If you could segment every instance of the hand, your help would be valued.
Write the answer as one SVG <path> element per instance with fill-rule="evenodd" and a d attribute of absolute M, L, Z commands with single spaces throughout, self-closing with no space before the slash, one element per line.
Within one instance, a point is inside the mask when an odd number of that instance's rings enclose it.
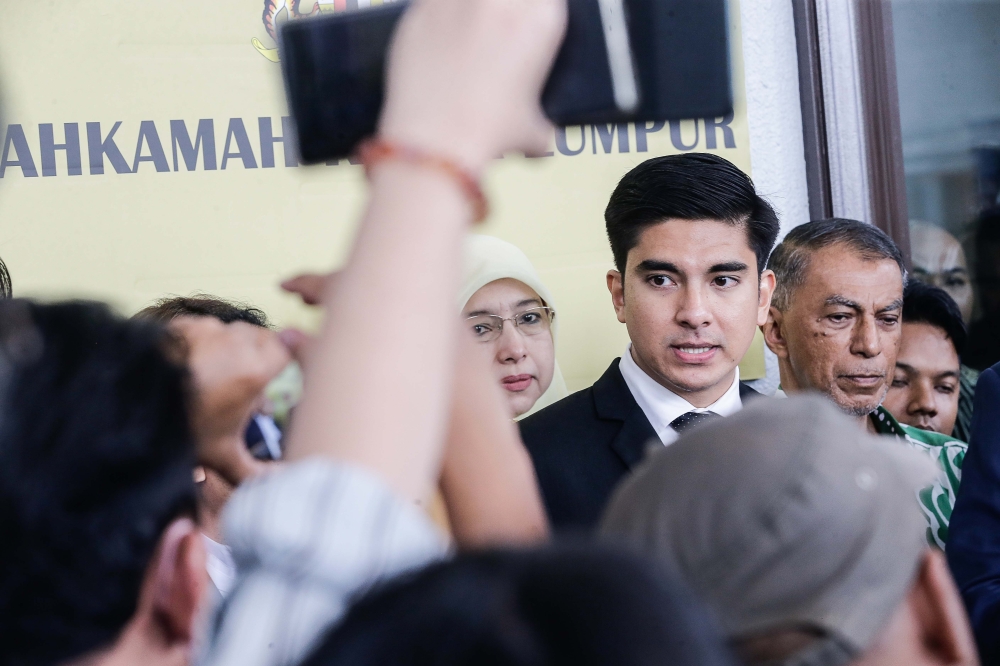
<path fill-rule="evenodd" d="M 214 470 L 235 486 L 259 472 L 260 463 L 254 460 L 247 450 L 244 441 L 244 434 L 255 407 L 268 383 L 283 370 L 290 360 L 289 352 L 277 334 L 272 331 L 241 322 L 225 324 L 212 317 L 185 317 L 175 318 L 168 326 L 185 341 L 187 349 L 187 365 L 192 376 L 194 388 L 191 412 L 198 462 Z"/>
<path fill-rule="evenodd" d="M 537 154 L 545 150 L 552 128 L 543 115 L 540 102 L 541 92 L 564 34 L 566 21 L 566 0 L 415 0 L 399 25 L 390 49 L 387 80 L 386 101 L 380 123 L 381 136 L 455 159 L 477 174 L 489 160 L 513 149 Z"/>
<path fill-rule="evenodd" d="M 336 279 L 337 271 L 325 274 L 304 273 L 283 281 L 280 286 L 285 291 L 299 295 L 305 304 L 314 306 L 321 305 L 328 286 Z"/>

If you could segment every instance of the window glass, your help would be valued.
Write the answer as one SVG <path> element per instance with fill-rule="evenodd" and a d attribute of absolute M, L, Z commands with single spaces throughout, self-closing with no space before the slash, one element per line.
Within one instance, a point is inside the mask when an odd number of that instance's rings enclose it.
<path fill-rule="evenodd" d="M 914 276 L 947 289 L 959 304 L 973 335 L 965 362 L 979 370 L 1000 361 L 1000 213 L 998 197 L 1000 190 L 1000 0 L 893 0 L 893 23 Z"/>

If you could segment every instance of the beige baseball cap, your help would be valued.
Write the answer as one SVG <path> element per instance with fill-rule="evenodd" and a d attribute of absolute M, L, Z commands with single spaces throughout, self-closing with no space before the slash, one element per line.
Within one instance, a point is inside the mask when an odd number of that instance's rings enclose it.
<path fill-rule="evenodd" d="M 658 450 L 617 489 L 604 516 L 600 531 L 611 541 L 627 544 L 679 571 L 697 594 L 713 609 L 729 639 L 744 638 L 775 630 L 808 628 L 820 632 L 826 639 L 808 649 L 812 656 L 787 662 L 831 665 L 845 662 L 866 651 L 906 595 L 928 547 L 925 540 L 926 522 L 918 505 L 917 492 L 931 483 L 938 472 L 932 460 L 897 439 L 870 435 L 818 394 L 760 401 L 732 416 L 697 428 L 667 447 Z"/>

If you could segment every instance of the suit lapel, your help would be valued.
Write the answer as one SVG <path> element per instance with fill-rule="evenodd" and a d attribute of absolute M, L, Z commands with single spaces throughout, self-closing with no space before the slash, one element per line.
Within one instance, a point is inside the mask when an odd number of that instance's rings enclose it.
<path fill-rule="evenodd" d="M 595 404 L 598 416 L 602 419 L 622 422 L 622 427 L 610 446 L 630 470 L 643 460 L 650 440 L 659 441 L 653 428 L 632 395 L 618 367 L 619 362 L 617 358 L 604 374 L 593 386 Z"/>
<path fill-rule="evenodd" d="M 739 393 L 741 401 L 744 405 L 747 401 L 762 397 L 762 394 L 758 392 L 743 382 L 739 382 Z"/>

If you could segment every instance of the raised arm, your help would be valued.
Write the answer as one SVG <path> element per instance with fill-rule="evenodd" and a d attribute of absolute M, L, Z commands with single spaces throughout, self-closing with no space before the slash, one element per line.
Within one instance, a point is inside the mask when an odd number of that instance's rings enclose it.
<path fill-rule="evenodd" d="M 312 354 L 303 402 L 299 405 L 288 445 L 289 459 L 323 455 L 365 466 L 385 479 L 401 495 L 412 498 L 425 497 L 437 478 L 450 398 L 456 329 L 443 323 L 453 321 L 461 239 L 473 215 L 473 206 L 457 182 L 442 171 L 401 161 L 384 161 L 370 172 L 371 197 L 348 264 L 325 295 L 326 317 Z M 539 105 L 540 92 L 565 26 L 564 0 L 417 0 L 404 17 L 391 50 L 386 103 L 379 131 L 384 139 L 453 160 L 478 175 L 490 159 L 509 150 L 539 150 L 548 136 Z"/>
<path fill-rule="evenodd" d="M 548 538 L 548 526 L 532 464 L 520 438 L 518 429 L 510 417 L 510 411 L 489 369 L 467 340 L 460 340 L 455 392 L 441 478 L 441 486 L 455 543 L 462 550 L 504 545 L 527 545 Z"/>

